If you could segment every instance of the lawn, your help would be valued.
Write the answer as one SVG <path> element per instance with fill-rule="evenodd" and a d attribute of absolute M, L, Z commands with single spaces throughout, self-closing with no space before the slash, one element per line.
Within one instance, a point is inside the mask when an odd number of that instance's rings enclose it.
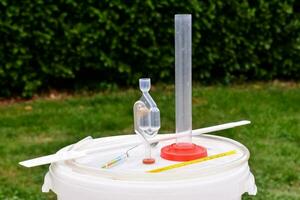
<path fill-rule="evenodd" d="M 100 92 L 96 94 L 76 94 L 70 95 L 62 94 L 43 97 L 30 101 L 15 103 L 0 103 L 0 199 L 26 200 L 55 199 L 55 194 L 41 193 L 41 187 L 44 175 L 47 171 L 48 166 L 26 169 L 17 164 L 22 160 L 52 153 L 64 146 L 75 142 L 88 135 L 99 137 L 132 133 L 133 126 L 132 105 L 140 96 L 138 91 L 133 89 Z M 193 127 L 197 128 L 244 119 L 252 120 L 252 125 L 215 133 L 239 141 L 247 146 L 251 152 L 250 165 L 255 176 L 259 194 L 253 198 L 245 195 L 243 199 L 264 200 L 293 200 L 300 199 L 300 85 L 293 83 L 280 83 L 255 83 L 244 85 L 203 87 L 205 86 L 194 86 L 193 93 Z M 161 120 L 162 124 L 161 133 L 172 132 L 175 126 L 174 99 L 174 86 L 161 85 L 153 88 L 151 92 L 161 111 Z"/>

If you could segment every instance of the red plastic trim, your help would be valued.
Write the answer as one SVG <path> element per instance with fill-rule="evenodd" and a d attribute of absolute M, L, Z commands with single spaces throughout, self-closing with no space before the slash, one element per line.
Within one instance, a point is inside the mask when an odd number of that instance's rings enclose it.
<path fill-rule="evenodd" d="M 197 159 L 202 158 L 207 156 L 207 150 L 205 147 L 199 146 L 195 144 L 191 143 L 176 143 L 169 145 L 162 148 L 161 151 L 161 157 L 167 160 L 176 161 L 188 161 Z"/>

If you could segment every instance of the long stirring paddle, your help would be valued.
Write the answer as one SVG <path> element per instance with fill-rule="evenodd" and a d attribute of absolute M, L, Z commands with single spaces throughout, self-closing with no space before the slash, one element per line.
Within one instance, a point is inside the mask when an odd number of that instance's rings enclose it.
<path fill-rule="evenodd" d="M 132 142 L 114 145 L 107 145 L 100 147 L 92 148 L 84 150 L 78 150 L 76 147 L 68 151 L 60 152 L 53 154 L 32 159 L 20 162 L 19 164 L 26 167 L 33 167 L 52 163 L 62 161 L 83 157 L 89 154 L 101 151 L 107 151 L 118 148 L 125 148 L 131 146 L 139 145 L 142 143 L 139 141 Z M 242 120 L 244 121 L 233 122 L 214 126 L 198 129 L 192 131 L 192 136 L 198 136 L 202 134 L 214 132 L 232 128 L 249 124 L 252 122 L 246 120 Z M 149 139 L 149 144 L 175 139 L 179 137 L 185 137 L 185 134 L 172 134 L 170 135 L 162 135 L 158 138 Z M 82 145 L 92 141 L 92 139 L 84 139 L 73 145 L 75 146 L 78 145 L 83 146 Z"/>

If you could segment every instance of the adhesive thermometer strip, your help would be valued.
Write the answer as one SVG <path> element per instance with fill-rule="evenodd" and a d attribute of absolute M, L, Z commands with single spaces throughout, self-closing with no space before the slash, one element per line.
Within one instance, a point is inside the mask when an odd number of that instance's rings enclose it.
<path fill-rule="evenodd" d="M 237 152 L 236 150 L 232 150 L 223 153 L 217 154 L 202 158 L 190 161 L 184 162 L 179 163 L 170 165 L 164 167 L 158 168 L 151 170 L 150 170 L 146 172 L 153 173 L 157 173 L 174 169 L 186 166 L 203 162 L 219 158 L 236 154 Z"/>

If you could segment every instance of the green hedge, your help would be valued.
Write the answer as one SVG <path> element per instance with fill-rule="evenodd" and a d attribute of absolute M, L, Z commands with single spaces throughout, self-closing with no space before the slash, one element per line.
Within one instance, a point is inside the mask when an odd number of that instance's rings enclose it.
<path fill-rule="evenodd" d="M 187 1 L 175 0 L 163 1 L 145 0 L 137 1 L 127 0 L 119 1 L 87 0 L 83 1 L 67 0 L 0 0 L 0 96 L 18 95 L 31 96 L 34 92 L 51 87 L 58 88 L 73 88 L 79 85 L 90 84 L 96 86 L 114 83 L 125 85 L 135 84 L 140 76 L 149 76 L 155 81 L 174 81 L 174 13 L 193 13 L 193 75 L 195 81 L 210 82 L 222 82 L 226 83 L 237 80 L 300 79 L 300 2 L 296 0 L 241 0 Z"/>

